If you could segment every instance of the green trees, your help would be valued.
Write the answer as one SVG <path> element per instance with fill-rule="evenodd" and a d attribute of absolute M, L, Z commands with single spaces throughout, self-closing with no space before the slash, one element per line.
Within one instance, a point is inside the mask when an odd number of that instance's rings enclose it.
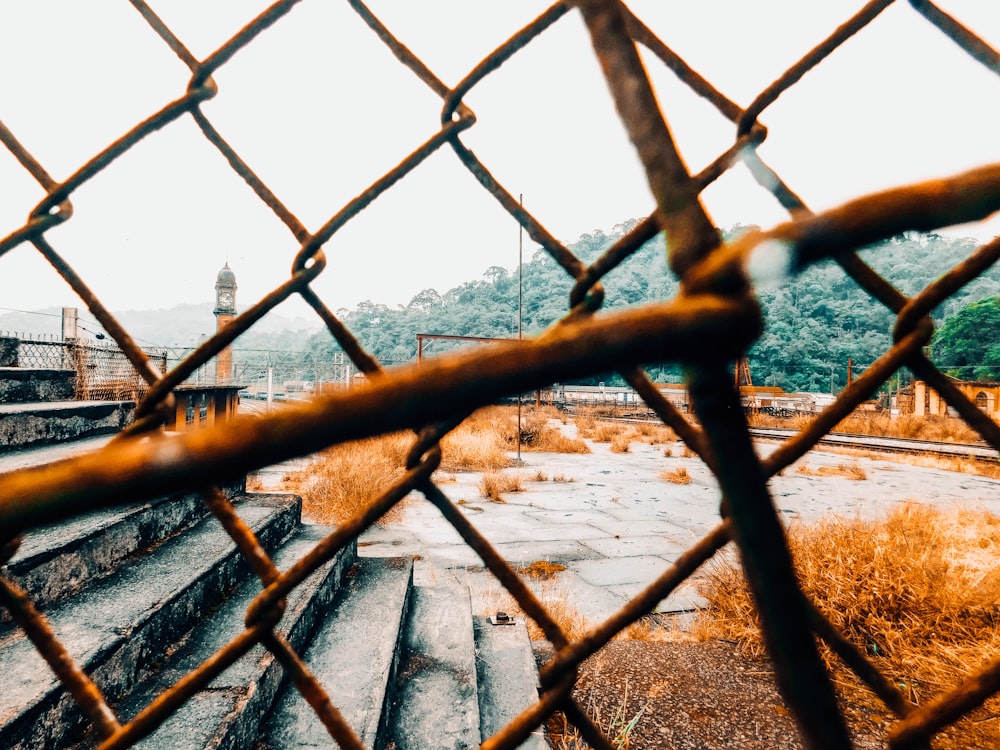
<path fill-rule="evenodd" d="M 1000 296 L 994 296 L 971 303 L 947 319 L 936 335 L 933 344 L 934 361 L 951 376 L 964 379 L 993 380 L 1000 379 L 1000 341 L 997 336 L 1000 329 Z"/>
<path fill-rule="evenodd" d="M 765 330 L 748 355 L 756 385 L 776 385 L 788 391 L 838 391 L 846 385 L 847 360 L 852 358 L 857 375 L 891 346 L 892 313 L 857 286 L 837 264 L 828 261 L 811 266 L 776 289 L 757 291 L 765 319 Z M 416 358 L 416 332 L 501 338 L 516 336 L 518 315 L 518 273 L 495 265 L 485 271 L 482 277 L 441 293 L 433 289 L 422 290 L 404 307 L 365 302 L 341 315 L 368 351 L 386 365 Z M 952 317 L 973 301 L 992 297 L 990 305 L 975 308 L 970 329 L 980 328 L 979 339 L 961 339 L 946 326 L 938 337 L 938 359 L 966 378 L 1000 376 L 1000 348 L 981 332 L 999 330 L 1000 273 L 991 271 L 972 281 L 932 313 L 936 322 Z M 972 240 L 931 235 L 906 234 L 869 247 L 861 256 L 903 294 L 912 295 L 969 255 L 977 244 Z M 659 234 L 604 277 L 604 311 L 672 298 L 679 285 L 667 266 L 664 239 Z M 545 251 L 538 249 L 523 266 L 523 330 L 528 337 L 545 329 L 567 313 L 573 281 Z M 635 222 L 631 220 L 615 227 L 610 235 L 596 229 L 569 247 L 586 264 L 592 263 Z M 648 371 L 659 381 L 678 381 L 682 371 L 675 365 L 652 365 Z M 328 356 L 336 346 L 326 332 L 316 334 L 309 348 L 320 356 Z M 462 344 L 434 341 L 426 354 L 436 354 Z M 621 383 L 609 373 L 590 380 Z M 728 239 L 747 228 L 735 227 L 723 233 Z M 982 345 L 978 353 L 970 348 L 976 343 Z"/>

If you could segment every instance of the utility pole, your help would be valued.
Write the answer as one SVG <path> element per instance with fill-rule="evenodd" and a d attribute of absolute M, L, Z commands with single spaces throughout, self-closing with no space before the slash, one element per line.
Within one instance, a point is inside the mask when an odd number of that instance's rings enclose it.
<path fill-rule="evenodd" d="M 519 252 L 518 275 L 518 341 L 520 342 L 523 338 L 523 318 L 522 314 L 523 306 L 523 225 L 519 219 Z M 522 406 L 522 397 L 519 392 L 518 399 L 517 462 L 521 464 Z M 519 194 L 519 206 L 523 211 L 523 194 Z"/>

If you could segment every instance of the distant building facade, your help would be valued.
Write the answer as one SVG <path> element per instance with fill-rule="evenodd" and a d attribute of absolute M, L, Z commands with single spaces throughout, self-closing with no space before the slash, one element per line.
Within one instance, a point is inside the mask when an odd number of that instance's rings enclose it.
<path fill-rule="evenodd" d="M 953 381 L 953 385 L 975 404 L 979 409 L 996 421 L 1000 421 L 1000 383 L 992 381 Z M 952 411 L 936 391 L 923 381 L 916 381 L 914 385 L 913 406 L 913 412 L 916 416 L 937 415 L 941 416 L 948 414 Z"/>

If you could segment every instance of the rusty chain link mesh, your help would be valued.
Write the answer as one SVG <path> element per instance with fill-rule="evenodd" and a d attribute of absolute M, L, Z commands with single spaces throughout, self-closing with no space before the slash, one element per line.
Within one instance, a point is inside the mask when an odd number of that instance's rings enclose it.
<path fill-rule="evenodd" d="M 143 397 L 148 389 L 148 382 L 141 378 L 129 358 L 116 344 L 77 339 L 68 341 L 53 336 L 9 334 L 0 331 L 0 338 L 6 337 L 16 342 L 18 367 L 56 369 L 67 369 L 75 372 L 74 396 L 79 400 L 130 400 L 137 401 Z M 154 368 L 163 373 L 167 370 L 167 350 L 144 348 L 143 352 Z"/>
<path fill-rule="evenodd" d="M 288 12 L 295 2 L 276 2 L 205 59 L 198 60 L 143 0 L 131 4 L 192 73 L 187 89 L 59 182 L 0 122 L 0 140 L 47 193 L 25 222 L 0 240 L 0 256 L 21 245 L 31 245 L 60 273 L 150 386 L 133 424 L 98 455 L 8 474 L 0 490 L 4 559 L 16 549 L 16 532 L 98 507 L 156 497 L 173 490 L 200 488 L 210 509 L 252 565 L 264 588 L 246 613 L 246 631 L 122 726 L 95 684 L 77 667 L 27 596 L 8 580 L 0 579 L 1 599 L 96 727 L 105 748 L 128 747 L 164 721 L 175 708 L 259 643 L 274 653 L 341 747 L 359 747 L 361 743 L 291 646 L 275 630 L 284 596 L 406 495 L 417 490 L 436 506 L 556 647 L 556 656 L 541 669 L 541 699 L 483 746 L 513 748 L 553 712 L 561 709 L 595 748 L 612 746 L 570 696 L 578 666 L 617 633 L 643 615 L 730 541 L 738 546 L 781 689 L 810 748 L 849 748 L 847 731 L 814 639 L 822 638 L 899 718 L 888 732 L 892 748 L 917 747 L 1000 689 L 1000 661 L 989 665 L 924 706 L 913 707 L 866 657 L 836 632 L 799 590 L 787 545 L 766 486 L 767 479 L 813 448 L 815 442 L 904 365 L 929 384 L 992 446 L 1000 450 L 1000 428 L 953 386 L 923 353 L 932 335 L 931 309 L 998 259 L 1000 239 L 987 243 L 937 281 L 908 299 L 861 260 L 855 250 L 907 230 L 926 230 L 984 218 L 1000 208 L 1000 164 L 859 199 L 817 216 L 757 153 L 768 132 L 757 118 L 785 91 L 894 2 L 871 1 L 743 108 L 724 96 L 615 0 L 556 3 L 487 56 L 454 87 L 447 86 L 358 0 L 348 2 L 395 57 L 442 99 L 440 123 L 428 127 L 427 141 L 316 229 L 308 229 L 240 156 L 200 109 L 218 90 L 212 74 Z M 713 470 L 721 486 L 720 523 L 626 606 L 578 640 L 570 641 L 518 575 L 434 483 L 442 436 L 474 409 L 499 397 L 610 369 L 616 370 Z M 188 117 L 290 232 L 297 247 L 289 278 L 162 375 L 48 238 L 48 231 L 72 218 L 72 193 L 152 132 Z M 366 206 L 438 151 L 450 150 L 486 190 L 575 281 L 565 318 L 537 338 L 466 351 L 385 372 L 310 286 L 326 267 L 323 245 Z M 587 267 L 508 191 L 462 142 L 477 120 L 462 98 L 481 81 L 568 13 L 582 13 L 620 117 L 645 169 L 658 209 Z M 766 459 L 757 459 L 728 367 L 760 333 L 761 315 L 753 295 L 753 268 L 762 255 L 786 264 L 793 273 L 821 259 L 833 259 L 862 288 L 897 315 L 893 346 L 810 424 Z M 156 430 L 173 412 L 173 390 L 276 305 L 296 294 L 309 304 L 370 384 L 282 412 L 183 435 L 161 453 L 161 442 L 130 439 Z M 289 571 L 279 571 L 221 492 L 205 484 L 344 441 L 403 428 L 417 431 L 405 474 L 364 512 L 337 529 Z M 638 43 L 737 126 L 735 141 L 699 174 L 690 175 L 681 160 L 637 52 Z M 770 231 L 756 231 L 725 246 L 699 201 L 700 192 L 739 162 L 794 218 Z M 671 268 L 683 282 L 677 298 L 624 312 L 601 313 L 602 277 L 660 230 L 666 234 Z M 1000 54 L 930 2 L 910 0 L 911 7 L 979 63 L 1000 76 Z M 664 360 L 685 363 L 698 424 L 681 415 L 654 387 L 641 365 Z"/>

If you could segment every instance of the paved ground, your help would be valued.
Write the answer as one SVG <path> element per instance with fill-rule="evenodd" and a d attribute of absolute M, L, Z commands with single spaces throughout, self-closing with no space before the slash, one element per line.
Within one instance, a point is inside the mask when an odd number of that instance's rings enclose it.
<path fill-rule="evenodd" d="M 608 444 L 592 444 L 592 455 L 523 453 L 523 466 L 508 471 L 522 474 L 526 492 L 508 494 L 503 505 L 480 497 L 478 473 L 458 473 L 455 482 L 440 485 L 449 497 L 461 505 L 472 522 L 512 564 L 527 565 L 542 560 L 567 566 L 553 581 L 534 584 L 541 594 L 562 597 L 588 621 L 602 620 L 651 581 L 684 550 L 718 523 L 718 488 L 711 475 L 697 458 L 682 458 L 680 443 L 670 446 L 675 457 L 664 457 L 664 447 L 634 443 L 628 454 L 611 454 Z M 849 517 L 882 515 L 895 504 L 910 500 L 981 507 L 1000 513 L 1000 481 L 933 469 L 915 468 L 880 460 L 855 459 L 833 454 L 811 454 L 803 463 L 814 469 L 827 464 L 858 463 L 868 475 L 866 480 L 802 475 L 793 467 L 770 483 L 777 507 L 786 519 L 810 521 L 831 513 Z M 408 500 L 403 522 L 369 530 L 359 539 L 361 555 L 419 555 L 415 575 L 422 584 L 454 579 L 471 587 L 481 609 L 488 609 L 500 596 L 500 587 L 435 508 L 418 496 Z M 684 611 L 698 605 L 698 597 L 690 585 L 660 604 L 659 611 Z M 693 479 L 688 485 L 670 484 L 658 476 L 665 470 L 684 466 Z M 549 481 L 531 480 L 541 470 Z M 574 479 L 570 482 L 551 481 L 557 475 Z"/>

